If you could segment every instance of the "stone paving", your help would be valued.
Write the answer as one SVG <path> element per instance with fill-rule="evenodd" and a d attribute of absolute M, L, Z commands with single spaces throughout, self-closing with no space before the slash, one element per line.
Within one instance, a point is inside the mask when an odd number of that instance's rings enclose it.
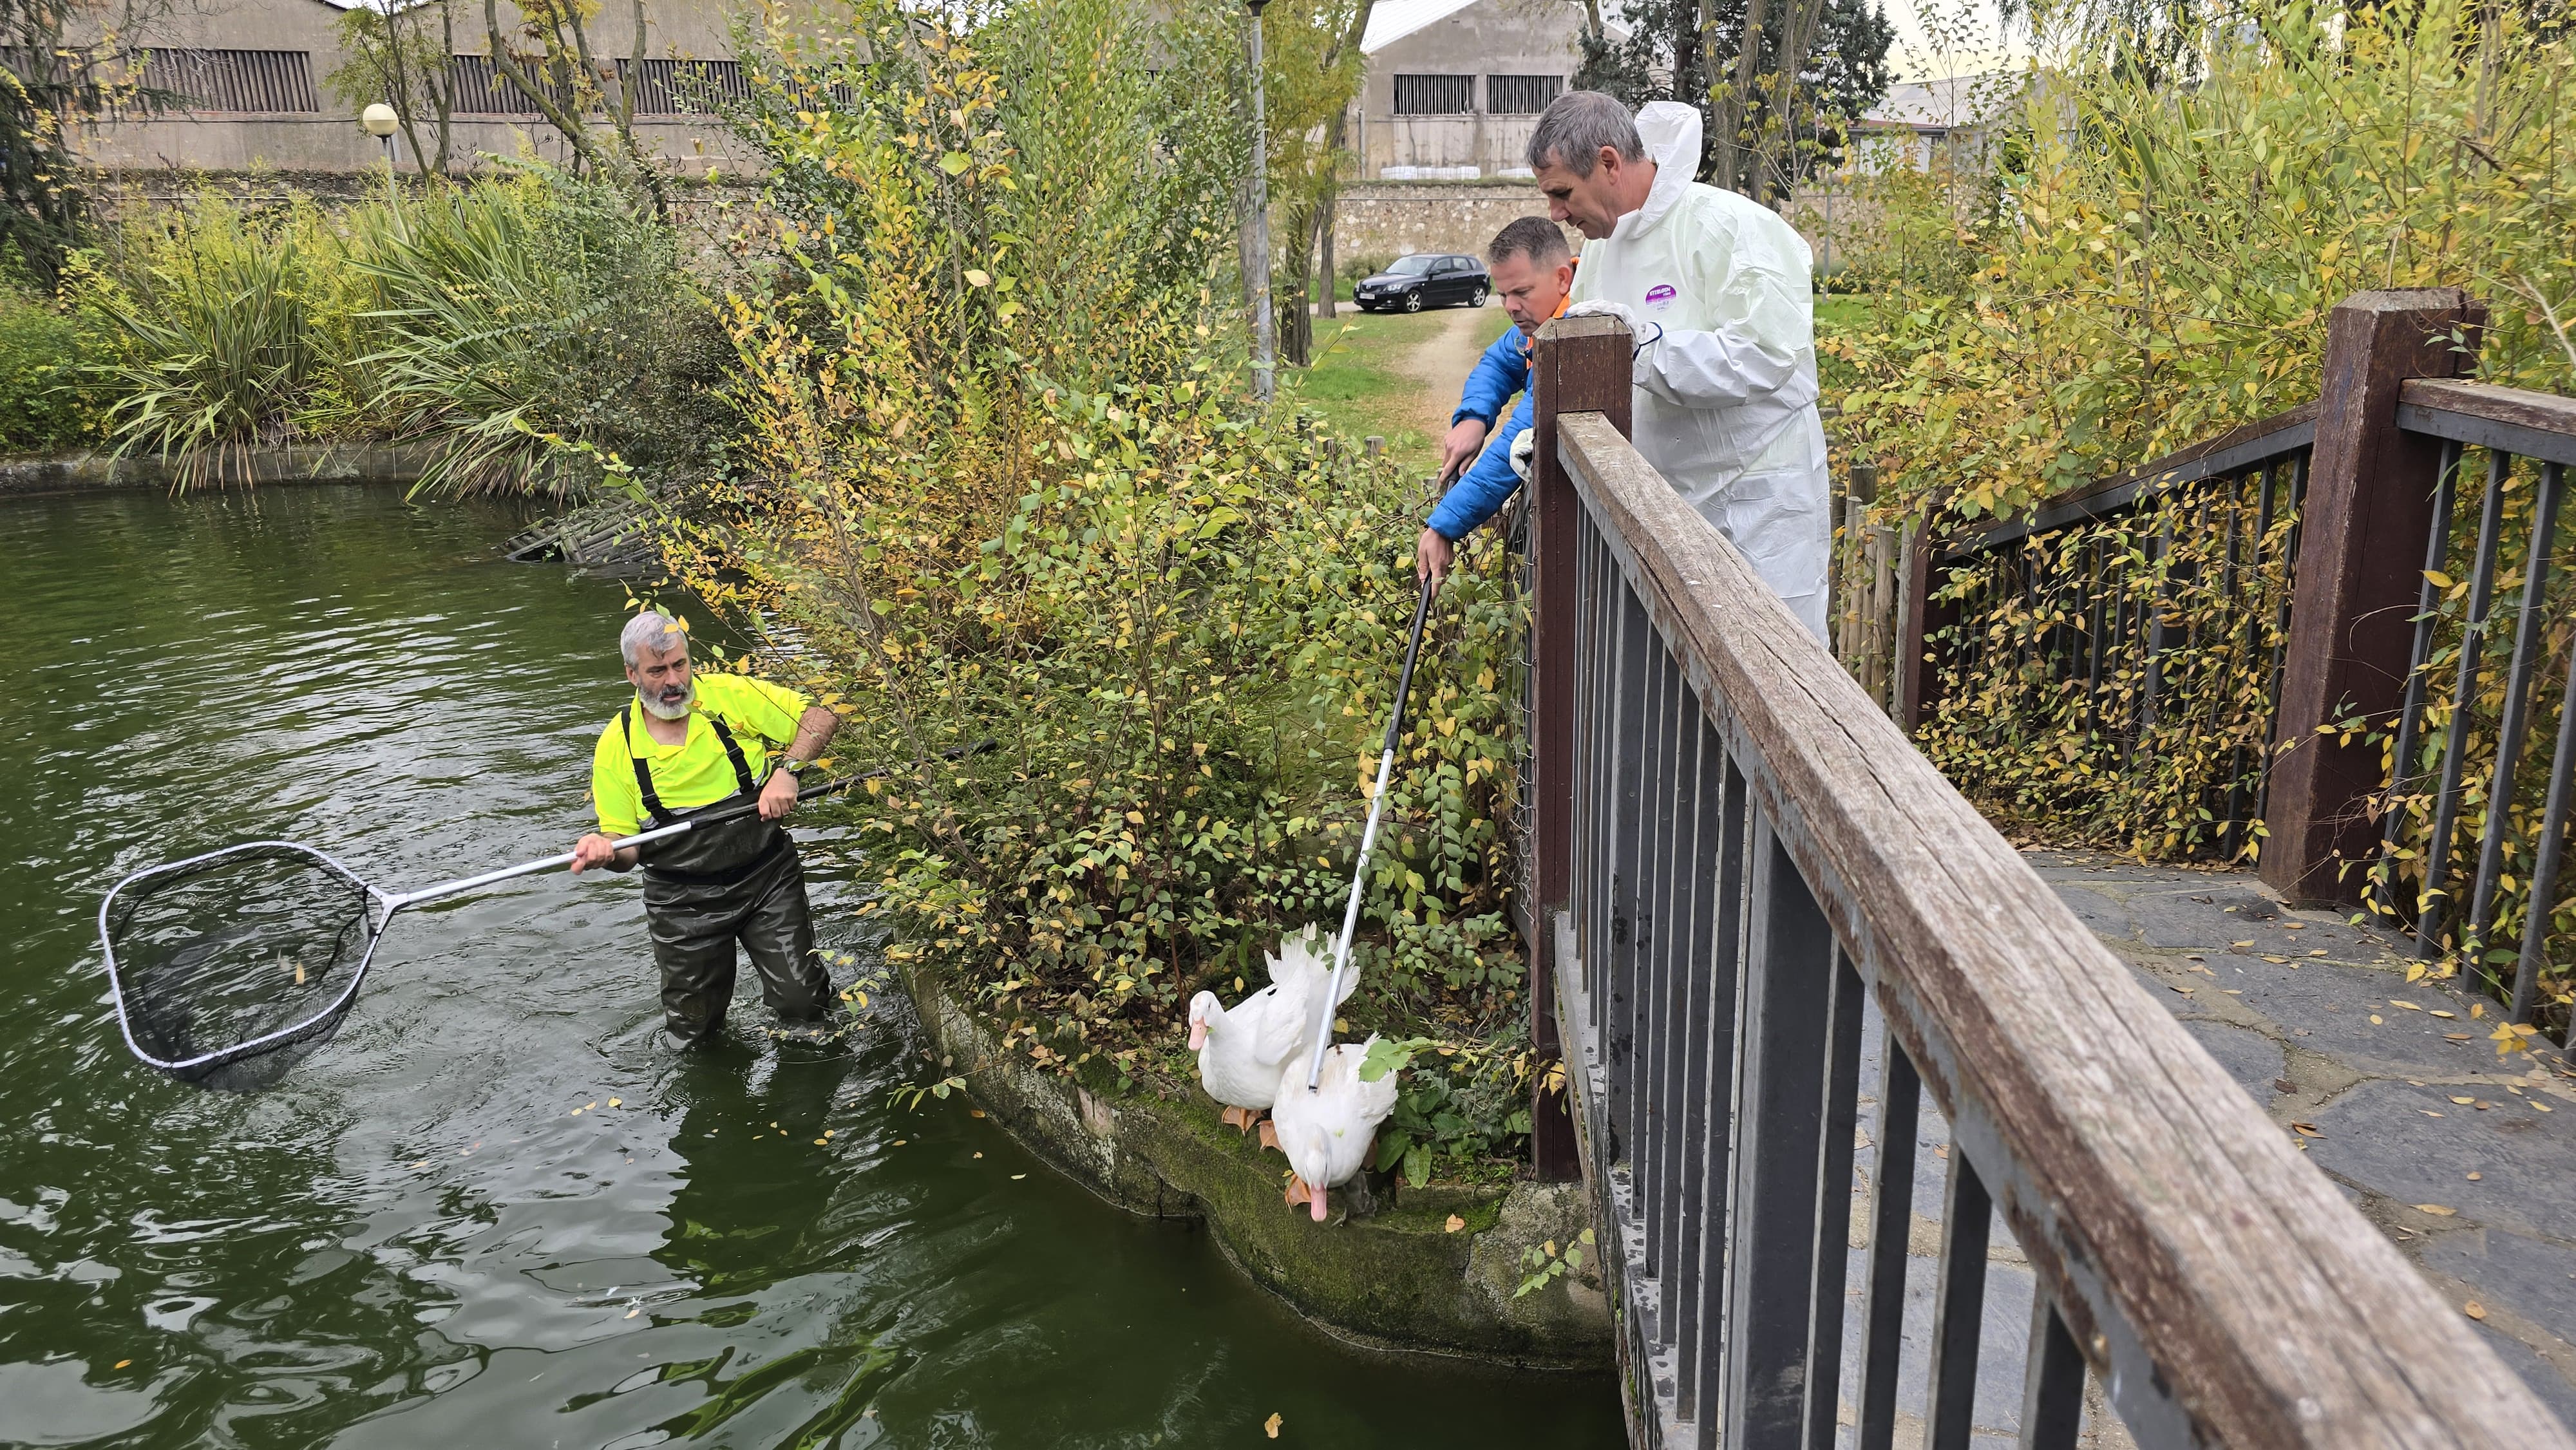
<path fill-rule="evenodd" d="M 2287 910 L 2249 875 L 2152 866 L 2084 853 L 2032 849 L 2025 857 L 2252 1097 L 2404 1252 L 2447 1301 L 2472 1317 L 2489 1343 L 2563 1419 L 2576 1426 L 2576 1072 L 2554 1048 L 2501 1060 L 2490 1040 L 2497 1013 L 2432 981 L 2406 982 L 2403 943 L 2334 912 Z M 1974 1443 L 1996 1450 L 2015 1443 L 2034 1279 L 2000 1217 L 1992 1225 Z M 1917 1128 L 1898 1445 L 1919 1445 L 1948 1146 L 1946 1126 L 1927 1100 Z M 1866 1025 L 1846 1318 L 1843 1444 L 1853 1436 L 1860 1312 L 1883 1034 L 1874 1014 Z M 2087 1450 L 2125 1448 L 2128 1436 L 2104 1411 L 2097 1383 L 2088 1396 Z"/>
<path fill-rule="evenodd" d="M 2156 867 L 2082 853 L 2030 849 L 2025 857 L 2263 1109 L 2359 1207 L 2562 1419 L 2576 1426 L 2576 1069 L 2553 1047 L 2501 1058 L 2491 1038 L 2500 1015 L 2490 1003 L 2429 980 L 2405 981 L 2406 945 L 2390 933 L 2348 923 L 2348 913 L 2287 909 L 2249 874 Z"/>

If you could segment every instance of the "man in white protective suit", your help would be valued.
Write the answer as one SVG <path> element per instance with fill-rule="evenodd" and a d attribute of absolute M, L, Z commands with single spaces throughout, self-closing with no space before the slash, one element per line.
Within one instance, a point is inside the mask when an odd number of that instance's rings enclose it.
<path fill-rule="evenodd" d="M 1623 105 L 1598 91 L 1562 94 L 1540 117 L 1527 154 L 1555 221 L 1572 224 L 1586 239 L 1566 315 L 1615 314 L 1635 333 L 1633 423 L 1636 448 L 1693 507 L 1723 533 L 1818 639 L 1825 637 L 1830 523 L 1825 441 L 1818 412 L 1810 248 L 1782 217 L 1745 196 L 1694 182 L 1703 129 L 1696 109 L 1676 102 L 1649 102 L 1632 120 Z"/>

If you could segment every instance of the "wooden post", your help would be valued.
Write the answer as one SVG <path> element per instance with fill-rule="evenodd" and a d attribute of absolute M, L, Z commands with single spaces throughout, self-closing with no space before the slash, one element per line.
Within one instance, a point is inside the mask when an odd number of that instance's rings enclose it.
<path fill-rule="evenodd" d="M 1532 1115 L 1532 1157 L 1535 1176 L 1542 1181 L 1568 1181 L 1581 1174 L 1566 1092 L 1547 1088 L 1550 1071 L 1562 1058 L 1554 1009 L 1553 917 L 1569 905 L 1574 711 L 1572 684 L 1576 638 L 1576 525 L 1581 503 L 1557 455 L 1557 416 L 1569 412 L 1602 412 L 1623 437 L 1631 434 L 1631 334 L 1613 318 L 1588 317 L 1551 320 L 1538 333 L 1532 376 L 1535 446 L 1530 497 L 1535 591 L 1533 614 L 1532 838 L 1535 896 L 1528 912 L 1532 1039 L 1538 1065 Z"/>
<path fill-rule="evenodd" d="M 1929 526 L 1928 518 L 1915 524 L 1907 554 L 1902 610 L 1893 634 L 1894 717 L 1909 736 L 1938 702 L 1938 670 L 1930 656 L 1932 639 L 1956 621 L 1957 606 L 1931 597 L 1941 581 L 1938 557 L 1944 546 L 1943 536 Z"/>
<path fill-rule="evenodd" d="M 2437 441 L 2400 431 L 2396 418 L 2400 386 L 2411 377 L 2453 377 L 2472 370 L 2486 309 L 2461 288 L 2360 293 L 2335 306 L 2329 318 L 2319 410 L 2302 515 L 2283 679 L 2277 708 L 2260 873 L 2265 882 L 2295 902 L 2356 902 L 2379 834 L 2369 808 L 2384 786 L 2380 743 L 2343 744 L 2316 734 L 2319 725 L 2356 716 L 2386 725 L 2402 704 L 2440 452 Z"/>

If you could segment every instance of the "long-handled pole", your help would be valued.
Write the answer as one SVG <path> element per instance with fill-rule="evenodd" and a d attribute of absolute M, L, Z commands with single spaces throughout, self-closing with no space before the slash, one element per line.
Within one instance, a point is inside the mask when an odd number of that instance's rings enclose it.
<path fill-rule="evenodd" d="M 388 915 L 402 908 L 463 893 L 570 864 L 574 854 L 564 853 L 399 894 L 375 893 Z M 758 810 L 758 801 L 747 801 L 614 841 L 610 849 L 619 850 L 684 834 L 700 827 L 737 820 Z M 885 777 L 898 767 L 889 766 L 800 789 L 796 798 L 799 803 L 844 790 L 866 781 Z M 983 753 L 995 743 L 987 739 L 971 747 L 957 747 L 941 753 L 942 760 Z"/>
<path fill-rule="evenodd" d="M 1307 1086 L 1311 1092 L 1318 1087 L 1324 1055 L 1330 1043 L 1332 1018 L 1342 994 L 1341 985 L 1349 963 L 1371 855 L 1378 832 L 1406 711 L 1410 683 L 1418 658 L 1428 612 L 1438 580 L 1426 577 L 1422 582 L 1376 780 L 1355 867 L 1353 883 L 1335 953 L 1334 967 L 1321 1007 Z"/>

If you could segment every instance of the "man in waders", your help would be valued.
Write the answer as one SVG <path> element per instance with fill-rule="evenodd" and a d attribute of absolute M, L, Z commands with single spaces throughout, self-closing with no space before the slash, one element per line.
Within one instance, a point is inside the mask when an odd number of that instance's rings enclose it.
<path fill-rule="evenodd" d="M 700 1044 L 719 1035 L 734 988 L 737 942 L 759 972 L 766 1002 L 788 1033 L 822 1037 L 831 992 L 818 957 L 798 853 L 780 822 L 796 805 L 798 774 L 819 756 L 837 727 L 837 716 L 793 691 L 742 676 L 692 673 L 684 627 L 662 613 L 638 612 L 621 633 L 620 648 L 636 697 L 604 731 L 594 752 L 592 790 L 600 831 L 580 838 L 570 870 L 644 868 L 644 896 L 669 1038 L 676 1047 Z M 657 827 L 745 799 L 758 799 L 758 814 L 641 847 L 614 850 L 612 838 L 635 834 L 643 817 Z"/>

